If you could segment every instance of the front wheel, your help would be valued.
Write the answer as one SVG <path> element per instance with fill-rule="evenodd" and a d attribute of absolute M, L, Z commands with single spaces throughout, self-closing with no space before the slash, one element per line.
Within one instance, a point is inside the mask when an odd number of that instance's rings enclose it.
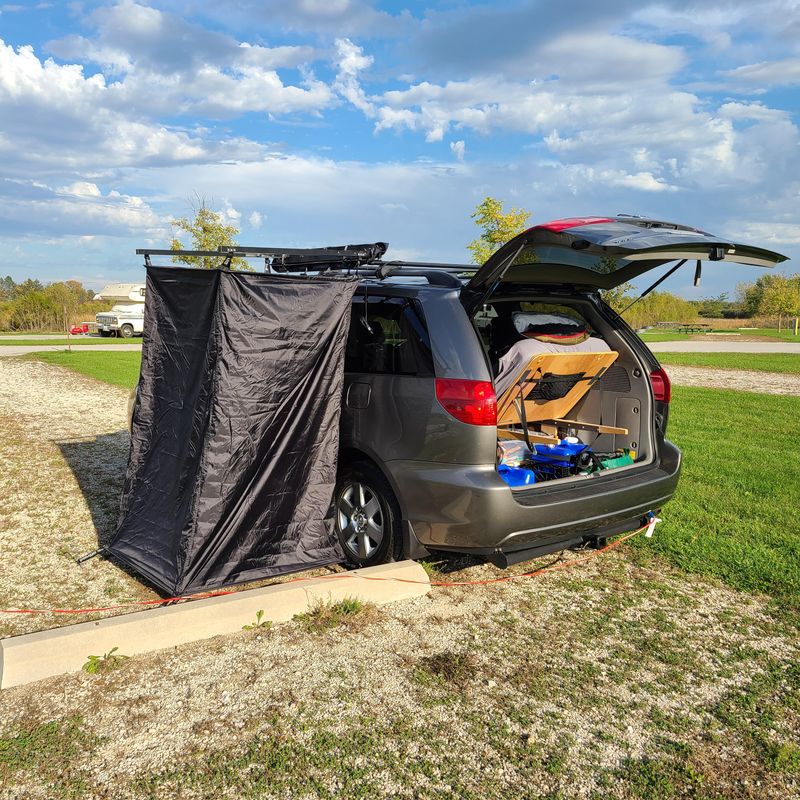
<path fill-rule="evenodd" d="M 402 544 L 399 506 L 390 486 L 381 473 L 368 465 L 356 464 L 342 469 L 338 478 L 334 498 L 335 526 L 339 541 L 348 563 L 360 567 L 390 562 L 399 558 Z"/>
<path fill-rule="evenodd" d="M 134 332 L 133 326 L 129 324 L 124 324 L 120 329 L 120 334 L 122 338 L 130 338 L 133 336 Z"/>

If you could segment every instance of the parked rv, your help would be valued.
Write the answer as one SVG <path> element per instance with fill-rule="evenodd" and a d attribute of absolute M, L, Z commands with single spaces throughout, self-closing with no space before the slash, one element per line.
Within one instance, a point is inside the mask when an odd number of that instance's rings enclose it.
<path fill-rule="evenodd" d="M 124 338 L 143 334 L 145 291 L 145 283 L 118 283 L 108 285 L 93 299 L 98 300 L 112 301 L 114 305 L 110 311 L 98 313 L 96 317 L 97 329 L 101 336 L 106 337 L 118 336 Z"/>

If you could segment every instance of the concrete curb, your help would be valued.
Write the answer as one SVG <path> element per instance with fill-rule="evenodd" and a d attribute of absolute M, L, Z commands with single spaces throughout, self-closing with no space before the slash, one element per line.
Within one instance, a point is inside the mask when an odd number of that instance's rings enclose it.
<path fill-rule="evenodd" d="M 430 588 L 429 579 L 423 568 L 414 561 L 403 561 L 339 574 L 338 578 L 316 578 L 301 582 L 280 584 L 233 594 L 160 607 L 0 640 L 0 689 L 25 684 L 47 677 L 80 670 L 90 654 L 101 655 L 117 646 L 119 654 L 129 656 L 240 631 L 244 625 L 253 623 L 259 610 L 264 612 L 262 619 L 284 623 L 316 602 L 338 601 L 346 597 L 357 597 L 365 601 L 380 604 L 426 595 Z"/>

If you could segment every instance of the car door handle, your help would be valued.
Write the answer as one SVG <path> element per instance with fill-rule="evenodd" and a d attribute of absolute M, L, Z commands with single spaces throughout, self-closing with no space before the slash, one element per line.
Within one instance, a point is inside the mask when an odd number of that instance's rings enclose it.
<path fill-rule="evenodd" d="M 371 397 L 371 387 L 368 383 L 354 382 L 348 388 L 346 396 L 346 406 L 351 409 L 364 409 L 368 407 Z"/>

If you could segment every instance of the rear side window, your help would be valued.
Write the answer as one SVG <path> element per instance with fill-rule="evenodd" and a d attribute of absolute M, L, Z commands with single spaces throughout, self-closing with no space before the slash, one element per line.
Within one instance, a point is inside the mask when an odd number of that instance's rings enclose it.
<path fill-rule="evenodd" d="M 356 296 L 353 302 L 352 315 L 345 355 L 345 368 L 346 372 L 428 376 L 433 376 L 433 364 L 429 337 L 422 311 L 417 301 L 407 298 L 392 298 L 370 295 L 367 300 L 362 296 Z"/>

